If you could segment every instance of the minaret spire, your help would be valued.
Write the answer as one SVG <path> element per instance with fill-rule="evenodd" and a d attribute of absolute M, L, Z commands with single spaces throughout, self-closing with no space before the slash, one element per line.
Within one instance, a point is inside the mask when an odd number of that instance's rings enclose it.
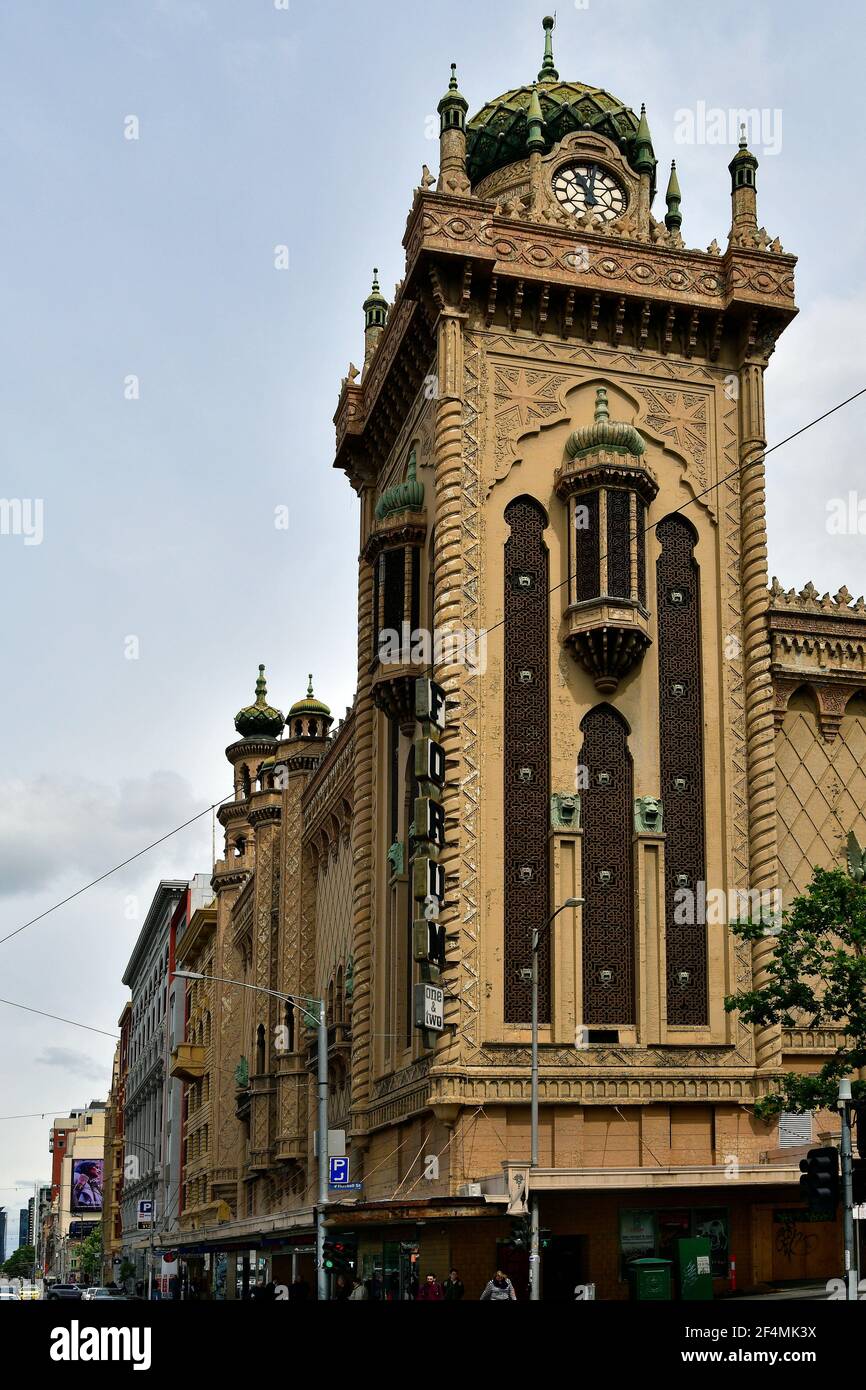
<path fill-rule="evenodd" d="M 671 164 L 671 171 L 665 197 L 668 210 L 665 219 L 665 224 L 669 231 L 675 230 L 679 231 L 682 223 L 682 215 L 680 210 L 681 194 L 676 171 L 676 164 L 674 159 Z"/>
<path fill-rule="evenodd" d="M 538 74 L 538 80 L 543 82 L 559 80 L 559 74 L 554 64 L 552 41 L 552 31 L 555 25 L 555 18 L 551 16 L 545 16 L 542 22 L 545 33 L 545 47 L 542 67 Z"/>
<path fill-rule="evenodd" d="M 758 159 L 748 150 L 745 122 L 741 126 L 737 152 L 728 166 L 732 182 L 732 222 L 731 235 L 735 240 L 743 237 L 747 239 L 757 230 L 756 173 L 758 166 Z"/>
<path fill-rule="evenodd" d="M 470 187 L 466 163 L 466 119 L 469 103 L 459 90 L 456 75 L 456 64 L 452 63 L 448 89 L 438 104 L 437 110 L 440 117 L 440 164 L 437 191 L 463 196 L 469 193 Z"/>
<path fill-rule="evenodd" d="M 388 304 L 381 292 L 378 280 L 378 268 L 374 268 L 371 290 L 363 305 L 365 320 L 365 368 L 367 367 L 384 329 L 387 320 Z"/>

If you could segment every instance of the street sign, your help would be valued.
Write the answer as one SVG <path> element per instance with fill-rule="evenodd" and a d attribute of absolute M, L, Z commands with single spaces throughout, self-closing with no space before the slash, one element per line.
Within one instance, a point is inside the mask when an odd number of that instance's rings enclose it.
<path fill-rule="evenodd" d="M 329 1158 L 329 1186 L 334 1187 L 344 1187 L 348 1184 L 349 1178 L 349 1158 L 342 1156 Z"/>
<path fill-rule="evenodd" d="M 444 1028 L 444 990 L 436 985 L 425 983 L 419 983 L 414 986 L 414 998 L 415 1026 L 435 1032 L 442 1032 Z"/>
<path fill-rule="evenodd" d="M 144 1199 L 138 1201 L 138 1215 L 137 1220 L 138 1228 L 146 1227 L 153 1224 L 153 1213 L 154 1203 L 152 1199 Z"/>

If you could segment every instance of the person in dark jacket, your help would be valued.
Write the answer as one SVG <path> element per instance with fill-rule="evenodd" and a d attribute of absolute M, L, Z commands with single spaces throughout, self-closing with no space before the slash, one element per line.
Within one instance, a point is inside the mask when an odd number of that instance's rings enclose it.
<path fill-rule="evenodd" d="M 498 1301 L 516 1301 L 516 1295 L 512 1283 L 502 1270 L 497 1270 L 493 1278 L 488 1283 L 481 1295 L 481 1300 Z"/>
<path fill-rule="evenodd" d="M 428 1273 L 424 1282 L 419 1288 L 416 1297 L 416 1301 L 441 1301 L 443 1298 L 442 1290 L 433 1273 Z"/>
<path fill-rule="evenodd" d="M 463 1282 L 459 1278 L 458 1273 L 456 1269 L 452 1269 L 447 1280 L 442 1284 L 444 1301 L 458 1301 L 463 1299 L 465 1294 L 465 1290 Z"/>

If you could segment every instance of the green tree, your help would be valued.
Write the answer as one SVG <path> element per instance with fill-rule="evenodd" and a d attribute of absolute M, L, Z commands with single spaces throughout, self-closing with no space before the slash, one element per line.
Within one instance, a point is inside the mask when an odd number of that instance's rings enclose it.
<path fill-rule="evenodd" d="M 843 871 L 816 868 L 808 888 L 784 912 L 766 982 L 759 988 L 747 989 L 725 999 L 726 1010 L 737 1010 L 748 1023 L 763 1026 L 830 1028 L 844 1031 L 844 1042 L 815 1074 L 783 1073 L 778 1090 L 757 1102 L 755 1109 L 760 1118 L 769 1119 L 783 1110 L 798 1113 L 835 1105 L 839 1078 L 850 1076 L 866 1064 L 866 883 L 858 882 Z M 752 941 L 760 937 L 768 930 L 760 920 L 731 924 L 735 934 Z M 855 1097 L 866 1097 L 866 1084 L 854 1081 L 851 1088 Z"/>
<path fill-rule="evenodd" d="M 21 1278 L 28 1281 L 32 1279 L 35 1259 L 35 1251 L 33 1245 L 25 1245 L 17 1249 L 3 1265 L 3 1271 L 9 1278 Z"/>
<path fill-rule="evenodd" d="M 100 1274 L 102 1262 L 102 1235 L 100 1227 L 96 1227 L 82 1242 L 80 1252 L 80 1266 L 83 1274 L 91 1278 Z"/>

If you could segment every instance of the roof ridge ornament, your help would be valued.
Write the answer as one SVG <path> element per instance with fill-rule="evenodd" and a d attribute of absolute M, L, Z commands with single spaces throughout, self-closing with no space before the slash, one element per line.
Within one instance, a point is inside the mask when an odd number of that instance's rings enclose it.
<path fill-rule="evenodd" d="M 557 81 L 560 77 L 554 63 L 552 44 L 552 31 L 555 26 L 555 16 L 544 16 L 542 23 L 545 34 L 545 48 L 542 66 L 538 74 L 538 80 L 542 82 L 549 81 Z"/>

